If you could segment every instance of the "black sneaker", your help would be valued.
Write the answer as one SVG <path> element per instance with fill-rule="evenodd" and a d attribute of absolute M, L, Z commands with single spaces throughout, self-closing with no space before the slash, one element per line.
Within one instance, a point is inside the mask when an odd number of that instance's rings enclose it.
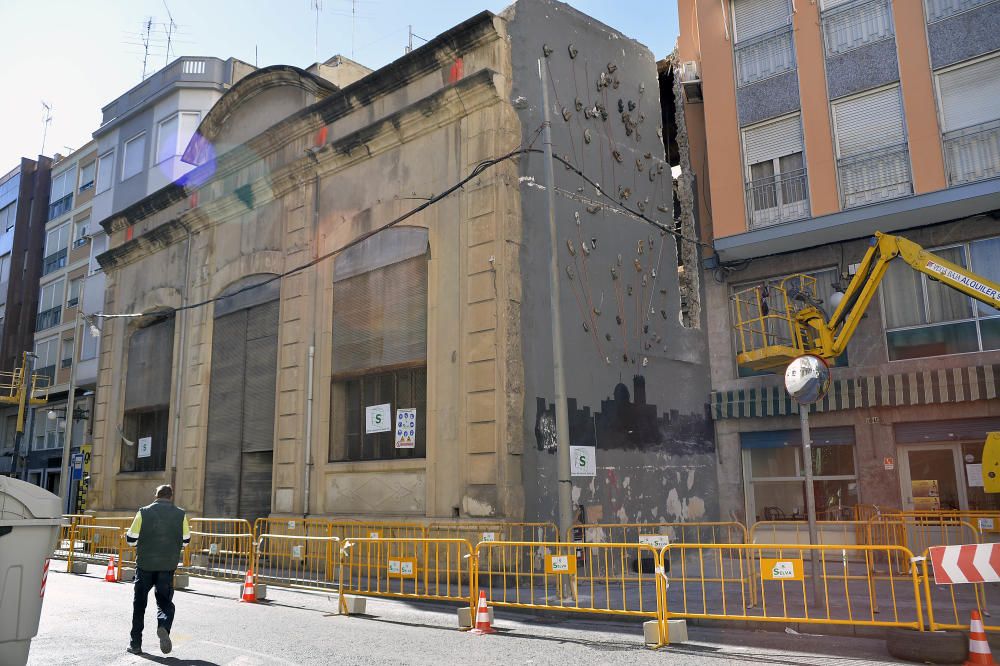
<path fill-rule="evenodd" d="M 138 654 L 142 654 L 141 644 L 133 642 L 126 648 L 127 653 Z"/>
<path fill-rule="evenodd" d="M 171 652 L 172 648 L 172 643 L 168 632 L 166 628 L 160 625 L 157 630 L 157 635 L 159 639 L 161 652 L 167 654 Z"/>

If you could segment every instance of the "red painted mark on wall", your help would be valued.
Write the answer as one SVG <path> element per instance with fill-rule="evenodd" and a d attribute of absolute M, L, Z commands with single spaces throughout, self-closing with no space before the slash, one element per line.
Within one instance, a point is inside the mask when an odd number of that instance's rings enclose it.
<path fill-rule="evenodd" d="M 189 204 L 190 208 L 195 208 L 198 206 L 199 194 L 196 190 L 190 195 L 189 200 Z"/>
<path fill-rule="evenodd" d="M 324 126 L 316 133 L 315 140 L 315 146 L 319 147 L 325 145 L 327 140 L 328 132 L 328 126 Z"/>
<path fill-rule="evenodd" d="M 464 69 L 463 59 L 459 56 L 450 68 L 449 83 L 455 83 L 463 77 Z"/>
<path fill-rule="evenodd" d="M 132 240 L 133 236 L 134 228 L 130 225 L 126 230 L 126 241 L 128 241 Z"/>

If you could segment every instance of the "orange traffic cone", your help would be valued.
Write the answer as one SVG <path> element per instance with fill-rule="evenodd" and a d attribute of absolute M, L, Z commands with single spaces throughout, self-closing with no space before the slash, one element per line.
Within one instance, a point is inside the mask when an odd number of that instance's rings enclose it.
<path fill-rule="evenodd" d="M 477 634 L 493 634 L 497 632 L 492 628 L 490 623 L 488 606 L 486 596 L 484 590 L 480 590 L 480 597 L 476 615 L 475 626 L 470 633 Z"/>
<path fill-rule="evenodd" d="M 996 666 L 996 662 L 993 659 L 978 609 L 971 611 L 969 642 L 969 657 L 965 663 L 965 666 Z"/>
<path fill-rule="evenodd" d="M 114 555 L 111 555 L 109 560 L 105 578 L 105 582 L 118 582 L 117 571 L 115 565 L 115 559 Z"/>
<path fill-rule="evenodd" d="M 246 574 L 241 601 L 242 602 L 248 602 L 252 603 L 256 602 L 254 582 L 252 570 L 248 570 Z"/>

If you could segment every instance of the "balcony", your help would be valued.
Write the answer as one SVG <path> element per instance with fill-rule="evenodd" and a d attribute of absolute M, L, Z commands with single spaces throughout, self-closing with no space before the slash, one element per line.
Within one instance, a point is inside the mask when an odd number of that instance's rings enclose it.
<path fill-rule="evenodd" d="M 742 86 L 795 69 L 795 60 L 792 45 L 792 33 L 790 25 L 742 41 L 734 46 L 737 74 L 737 85 Z"/>
<path fill-rule="evenodd" d="M 827 58 L 832 56 L 879 41 L 894 37 L 894 32 L 888 0 L 853 0 L 823 12 L 821 19 Z"/>
<path fill-rule="evenodd" d="M 747 182 L 745 188 L 745 195 L 750 229 L 752 230 L 805 218 L 810 215 L 808 184 L 806 169 L 801 169 Z"/>
<path fill-rule="evenodd" d="M 899 145 L 875 150 L 839 159 L 838 165 L 843 208 L 849 208 L 910 195 L 912 191 L 912 184 L 907 144 Z"/>
<path fill-rule="evenodd" d="M 934 22 L 985 4 L 993 0 L 926 0 L 926 14 L 928 23 Z"/>
<path fill-rule="evenodd" d="M 66 266 L 67 260 L 67 249 L 63 248 L 45 257 L 43 261 L 43 267 L 42 274 L 43 276 Z"/>
<path fill-rule="evenodd" d="M 61 306 L 57 306 L 40 312 L 37 314 L 36 323 L 36 331 L 39 331 L 59 325 L 61 321 Z"/>
<path fill-rule="evenodd" d="M 1000 119 L 943 134 L 943 141 L 949 185 L 954 186 L 1000 176 Z"/>
<path fill-rule="evenodd" d="M 60 366 L 64 369 L 69 368 L 72 366 L 73 360 L 72 358 L 66 358 L 61 360 L 61 362 Z"/>
<path fill-rule="evenodd" d="M 34 373 L 36 375 L 43 375 L 48 377 L 48 386 L 54 385 L 55 381 L 56 366 L 54 364 L 38 368 L 35 368 Z"/>
<path fill-rule="evenodd" d="M 72 208 L 73 198 L 72 193 L 66 195 L 54 202 L 50 203 L 49 210 L 48 220 L 51 220 L 68 211 Z"/>

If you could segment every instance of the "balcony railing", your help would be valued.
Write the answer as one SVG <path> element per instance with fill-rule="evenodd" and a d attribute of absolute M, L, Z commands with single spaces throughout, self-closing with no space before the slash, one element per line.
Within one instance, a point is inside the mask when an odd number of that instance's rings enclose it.
<path fill-rule="evenodd" d="M 789 25 L 737 43 L 734 47 L 738 80 L 736 85 L 741 86 L 795 69 L 794 51 L 792 47 L 792 31 Z"/>
<path fill-rule="evenodd" d="M 65 266 L 67 262 L 67 249 L 64 248 L 45 257 L 43 261 L 43 275 L 46 275 Z"/>
<path fill-rule="evenodd" d="M 71 367 L 73 362 L 73 358 L 66 358 L 61 360 L 61 368 L 65 369 Z"/>
<path fill-rule="evenodd" d="M 906 196 L 912 193 L 912 184 L 907 144 L 875 150 L 844 158 L 838 160 L 842 201 L 845 208 L 853 207 Z"/>
<path fill-rule="evenodd" d="M 36 319 L 36 331 L 39 331 L 59 325 L 61 321 L 61 306 L 58 306 L 39 312 Z"/>
<path fill-rule="evenodd" d="M 755 229 L 805 218 L 809 216 L 808 182 L 806 168 L 748 182 L 745 187 L 746 202 L 751 229 Z"/>
<path fill-rule="evenodd" d="M 949 181 L 949 185 L 957 185 L 1000 176 L 1000 119 L 943 134 L 943 140 Z"/>
<path fill-rule="evenodd" d="M 56 366 L 54 365 L 50 365 L 35 369 L 33 374 L 47 376 L 49 380 L 48 386 L 54 385 L 55 380 Z"/>
<path fill-rule="evenodd" d="M 824 12 L 821 17 L 827 58 L 841 53 L 892 37 L 894 32 L 888 0 L 855 0 Z"/>
<path fill-rule="evenodd" d="M 51 220 L 68 211 L 72 208 L 73 197 L 72 193 L 66 195 L 54 202 L 50 203 L 48 219 Z"/>
<path fill-rule="evenodd" d="M 980 5 L 986 4 L 993 0 L 926 0 L 926 14 L 928 23 L 940 20 L 961 12 L 974 8 Z"/>

